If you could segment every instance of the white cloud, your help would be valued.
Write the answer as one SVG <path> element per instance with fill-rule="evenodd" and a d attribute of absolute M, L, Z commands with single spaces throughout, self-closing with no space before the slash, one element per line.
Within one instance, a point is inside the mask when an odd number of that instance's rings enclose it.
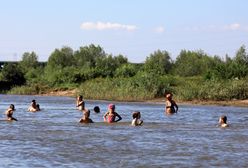
<path fill-rule="evenodd" d="M 240 24 L 238 23 L 232 23 L 234 24 L 226 25 L 224 28 L 224 29 L 229 30 L 238 30 L 242 28 Z"/>
<path fill-rule="evenodd" d="M 85 22 L 81 24 L 80 28 L 84 30 L 120 30 L 133 31 L 137 29 L 137 26 L 133 25 L 128 25 L 116 23 L 104 22 Z"/>
<path fill-rule="evenodd" d="M 163 33 L 165 30 L 165 28 L 161 26 L 160 26 L 156 28 L 155 27 L 155 32 L 159 33 Z"/>
<path fill-rule="evenodd" d="M 214 32 L 231 31 L 246 31 L 246 32 L 248 31 L 248 27 L 240 24 L 238 23 L 231 23 L 233 24 L 224 25 L 220 26 L 222 25 L 206 25 L 191 27 L 187 27 L 183 30 L 189 31 L 200 32 L 210 32 L 208 31 Z"/>

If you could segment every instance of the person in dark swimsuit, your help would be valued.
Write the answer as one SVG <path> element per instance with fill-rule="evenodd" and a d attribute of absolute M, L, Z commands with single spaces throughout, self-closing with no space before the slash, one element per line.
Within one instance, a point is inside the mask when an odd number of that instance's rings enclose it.
<path fill-rule="evenodd" d="M 15 111 L 15 107 L 12 103 L 8 109 L 7 109 L 5 113 L 8 121 L 19 121 L 17 119 L 13 117 L 13 112 Z"/>
<path fill-rule="evenodd" d="M 165 110 L 166 114 L 172 114 L 177 113 L 178 109 L 178 105 L 176 103 L 172 98 L 173 95 L 170 93 L 169 92 L 166 96 L 166 109 Z"/>
<path fill-rule="evenodd" d="M 109 104 L 108 108 L 108 112 L 105 113 L 104 117 L 104 121 L 110 123 L 118 122 L 118 121 L 122 120 L 122 117 L 116 112 L 115 111 L 115 105 L 113 104 Z M 116 121 L 116 117 L 118 118 Z"/>

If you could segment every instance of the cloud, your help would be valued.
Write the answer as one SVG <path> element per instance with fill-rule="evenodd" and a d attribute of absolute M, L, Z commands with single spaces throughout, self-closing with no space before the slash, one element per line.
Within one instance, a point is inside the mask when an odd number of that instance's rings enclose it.
<path fill-rule="evenodd" d="M 187 27 L 183 29 L 187 31 L 202 32 L 210 32 L 208 31 L 215 32 L 232 31 L 246 31 L 246 32 L 248 31 L 248 27 L 240 24 L 238 23 L 231 23 L 233 24 L 223 25 L 206 25 L 191 27 Z"/>
<path fill-rule="evenodd" d="M 234 24 L 227 25 L 223 28 L 226 30 L 237 30 L 242 29 L 242 26 L 238 23 L 232 23 Z"/>
<path fill-rule="evenodd" d="M 155 32 L 159 33 L 163 33 L 165 30 L 165 28 L 161 26 L 160 26 L 156 28 L 155 27 Z"/>
<path fill-rule="evenodd" d="M 84 30 L 118 30 L 133 31 L 137 29 L 137 26 L 133 25 L 128 25 L 116 23 L 104 22 L 85 22 L 81 24 L 80 28 Z"/>

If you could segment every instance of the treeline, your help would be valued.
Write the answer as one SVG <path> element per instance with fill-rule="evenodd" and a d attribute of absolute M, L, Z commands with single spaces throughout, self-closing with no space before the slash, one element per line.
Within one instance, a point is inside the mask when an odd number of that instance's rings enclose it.
<path fill-rule="evenodd" d="M 173 92 L 178 99 L 187 100 L 201 99 L 202 100 L 217 100 L 246 99 L 248 96 L 248 56 L 245 46 L 241 46 L 237 51 L 235 56 L 231 57 L 227 55 L 223 58 L 216 56 L 210 56 L 202 51 L 192 51 L 182 50 L 174 61 L 167 51 L 158 50 L 148 56 L 144 63 L 136 64 L 130 63 L 126 57 L 122 55 L 118 55 L 114 56 L 105 52 L 102 47 L 93 45 L 80 47 L 77 51 L 73 51 L 69 46 L 54 50 L 49 57 L 48 61 L 44 64 L 38 63 L 38 55 L 34 52 L 28 52 L 24 53 L 21 61 L 17 63 L 9 63 L 0 68 L 0 80 L 1 92 L 20 94 L 39 94 L 54 90 L 76 89 L 87 98 L 96 99 L 130 100 L 145 100 L 163 96 L 165 92 Z"/>

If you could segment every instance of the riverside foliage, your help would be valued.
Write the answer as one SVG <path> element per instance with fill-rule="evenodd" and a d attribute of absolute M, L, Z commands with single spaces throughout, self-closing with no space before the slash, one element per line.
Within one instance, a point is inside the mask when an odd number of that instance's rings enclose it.
<path fill-rule="evenodd" d="M 92 45 L 80 47 L 78 50 L 74 51 L 69 47 L 63 47 L 60 49 L 55 49 L 51 54 L 47 62 L 43 63 L 38 62 L 38 55 L 34 52 L 28 52 L 24 53 L 21 61 L 14 63 L 8 63 L 0 68 L 0 84 L 2 93 L 23 94 L 40 94 L 56 90 L 78 89 L 78 93 L 83 94 L 85 98 L 92 99 L 101 99 L 133 101 L 138 101 L 156 98 L 163 97 L 166 92 L 172 92 L 178 100 L 221 100 L 244 99 L 248 99 L 248 56 L 245 46 L 240 47 L 232 58 L 227 55 L 223 58 L 216 56 L 210 56 L 202 51 L 192 51 L 182 50 L 175 60 L 171 59 L 169 52 L 158 50 L 148 56 L 144 63 L 134 64 L 136 63 L 130 63 L 126 57 L 122 55 L 118 55 L 114 56 L 105 52 L 101 46 Z"/>

